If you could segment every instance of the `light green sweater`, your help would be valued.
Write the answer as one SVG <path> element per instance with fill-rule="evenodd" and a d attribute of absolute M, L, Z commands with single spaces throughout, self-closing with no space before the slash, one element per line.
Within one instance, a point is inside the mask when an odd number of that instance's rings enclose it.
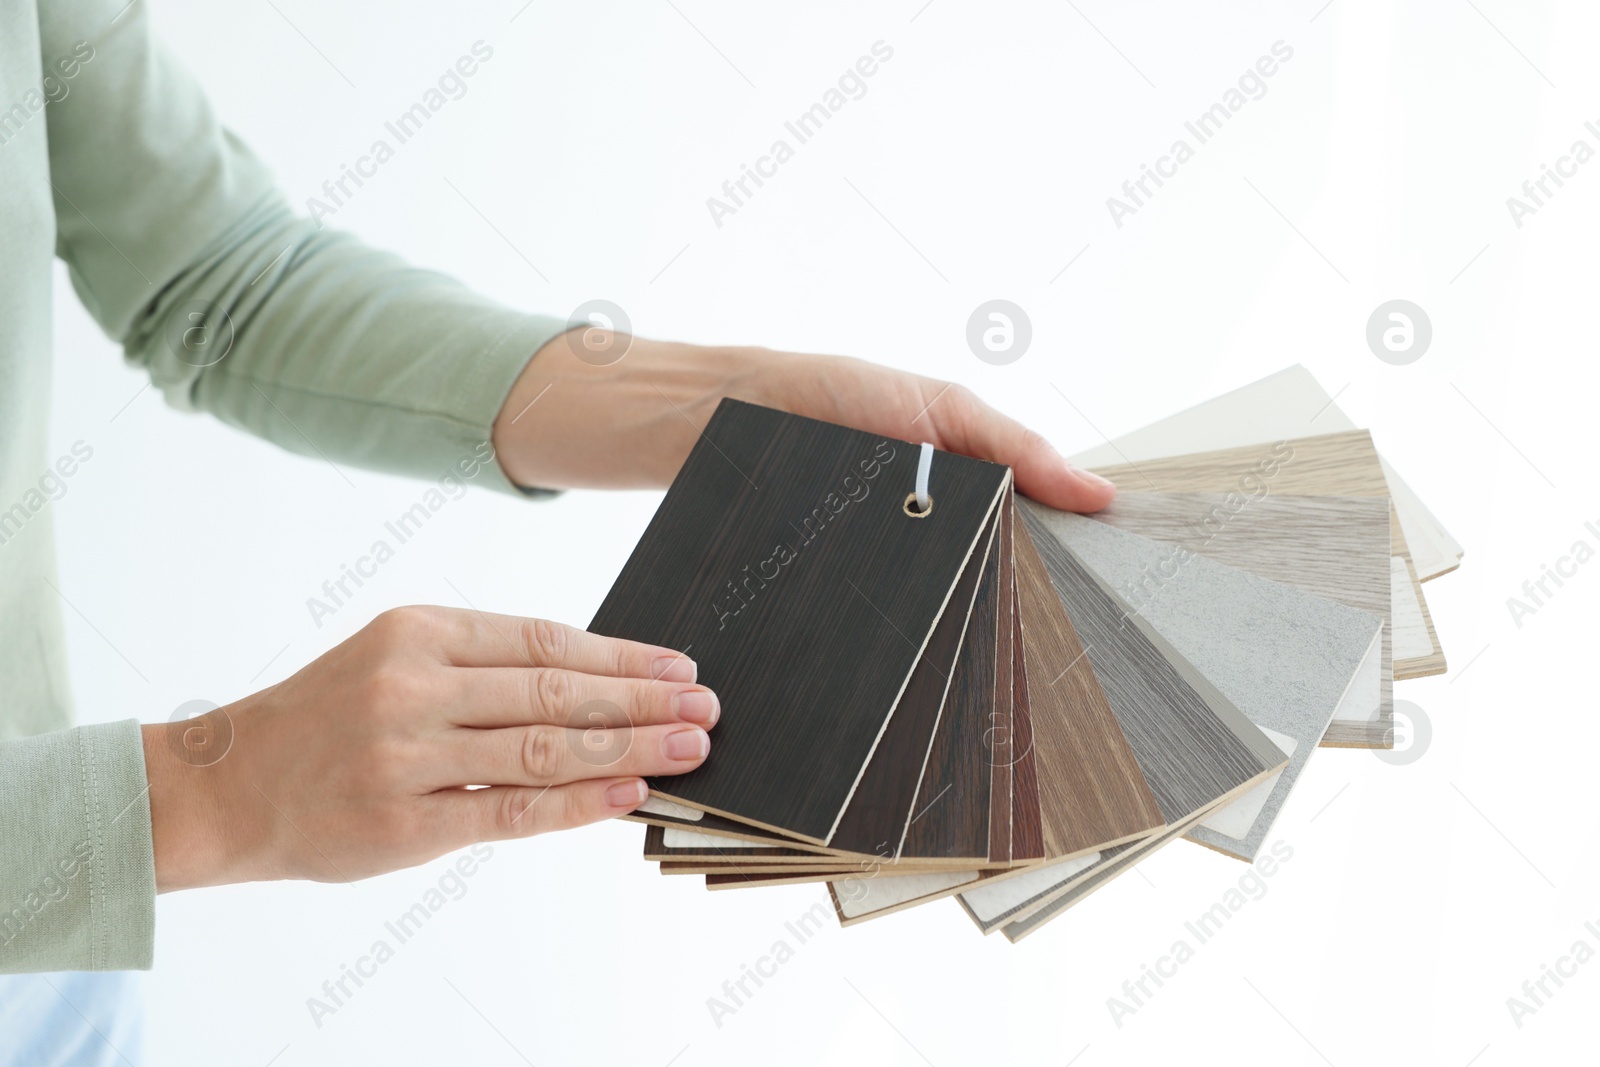
<path fill-rule="evenodd" d="M 261 163 L 217 121 L 197 84 L 151 35 L 144 4 L 121 0 L 0 0 L 0 971 L 147 968 L 152 964 L 155 892 L 147 786 L 138 723 L 132 720 L 72 730 L 49 499 L 84 456 L 46 451 L 51 363 L 52 257 L 64 259 L 81 302 L 175 407 L 202 410 L 289 449 L 390 471 L 428 475 L 487 440 L 497 411 L 526 361 L 565 323 L 506 310 L 435 274 L 418 270 L 292 213 Z M 497 467 L 484 476 L 511 489 Z"/>

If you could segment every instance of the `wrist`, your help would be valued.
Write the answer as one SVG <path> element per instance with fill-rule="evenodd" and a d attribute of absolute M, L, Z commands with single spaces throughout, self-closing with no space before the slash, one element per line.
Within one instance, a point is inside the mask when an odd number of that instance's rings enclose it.
<path fill-rule="evenodd" d="M 237 843 L 244 838 L 230 822 L 223 755 L 232 738 L 231 722 L 220 708 L 202 717 L 167 723 L 144 724 L 141 728 L 149 796 L 157 892 L 167 892 L 246 880 L 241 875 Z"/>

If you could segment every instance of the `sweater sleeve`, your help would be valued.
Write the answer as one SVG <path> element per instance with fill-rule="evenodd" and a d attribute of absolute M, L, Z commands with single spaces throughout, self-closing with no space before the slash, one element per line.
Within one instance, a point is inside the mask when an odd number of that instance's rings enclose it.
<path fill-rule="evenodd" d="M 53 0 L 37 5 L 41 68 L 57 86 L 45 111 L 57 252 L 87 310 L 175 407 L 205 412 L 294 452 L 386 471 L 429 477 L 471 465 L 477 483 L 514 490 L 487 450 L 494 418 L 518 375 L 540 347 L 566 329 L 565 321 L 501 307 L 442 275 L 418 269 L 293 212 L 260 161 L 219 123 L 194 79 L 153 39 L 145 5 L 118 0 Z M 147 968 L 152 960 L 155 885 L 142 743 L 136 721 L 3 742 L 0 753 L 0 971 Z"/>
<path fill-rule="evenodd" d="M 57 223 L 57 249 L 85 306 L 176 407 L 202 410 L 292 451 L 385 471 L 433 477 L 459 460 L 483 457 L 494 418 L 516 378 L 540 346 L 567 329 L 564 320 L 505 309 L 438 273 L 418 269 L 293 212 L 260 161 L 218 122 L 198 85 L 149 32 L 147 5 L 115 0 L 56 0 L 38 7 L 45 67 L 66 58 L 76 68 L 66 95 L 48 107 L 49 152 Z M 498 464 L 486 464 L 479 481 L 510 490 Z"/>
<path fill-rule="evenodd" d="M 128 720 L 0 742 L 0 834 L 7 851 L 0 878 L 0 974 L 39 971 L 143 969 L 152 966 L 155 882 L 146 773 L 138 721 Z"/>

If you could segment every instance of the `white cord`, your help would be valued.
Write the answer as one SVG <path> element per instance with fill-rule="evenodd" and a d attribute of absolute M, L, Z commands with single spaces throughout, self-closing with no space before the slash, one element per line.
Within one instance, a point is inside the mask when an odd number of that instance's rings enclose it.
<path fill-rule="evenodd" d="M 931 500 L 928 493 L 930 473 L 934 450 L 934 446 L 930 443 L 925 442 L 921 445 L 916 478 L 915 495 L 919 511 L 927 511 L 931 504 Z"/>

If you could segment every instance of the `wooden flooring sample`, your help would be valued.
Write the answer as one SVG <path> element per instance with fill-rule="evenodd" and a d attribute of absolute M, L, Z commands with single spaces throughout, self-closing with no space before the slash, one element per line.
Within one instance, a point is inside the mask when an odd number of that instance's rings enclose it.
<path fill-rule="evenodd" d="M 748 841 L 690 830 L 651 825 L 646 828 L 643 858 L 654 862 L 737 862 L 759 858 L 768 862 L 790 862 L 798 864 L 813 864 L 834 859 L 811 848 L 794 847 L 798 843 L 773 844 Z"/>
<path fill-rule="evenodd" d="M 895 714 L 888 723 L 829 843 L 830 848 L 863 854 L 899 857 L 911 821 L 931 800 L 918 804 L 919 787 L 936 753 L 942 760 L 952 753 L 937 744 L 953 724 L 959 731 L 968 709 L 948 718 L 943 714 L 969 642 L 975 655 L 993 660 L 997 608 L 992 595 L 982 606 L 988 618 L 975 609 L 980 584 L 994 585 L 998 578 L 997 534 L 1001 508 L 996 508 L 979 546 L 961 573 L 924 653 L 918 661 Z M 951 810 L 974 809 L 987 825 L 987 807 L 974 804 L 957 805 L 952 799 Z M 935 775 L 944 775 L 946 767 L 934 763 Z"/>
<path fill-rule="evenodd" d="M 1013 766 L 1021 754 L 1016 744 L 1016 714 L 1014 684 L 1014 659 L 1020 648 L 1020 631 L 1017 620 L 1013 549 L 1015 512 L 1014 503 L 1004 509 L 1002 515 L 1000 554 L 1001 578 L 998 591 L 997 642 L 994 670 L 994 706 L 988 713 L 982 742 L 988 766 L 989 807 L 988 854 L 992 861 L 1010 863 L 1012 855 Z"/>
<path fill-rule="evenodd" d="M 689 774 L 650 781 L 655 796 L 826 846 L 1010 477 L 1005 467 L 944 452 L 934 457 L 932 513 L 912 518 L 902 508 L 915 483 L 917 446 L 727 399 L 720 404 L 589 627 L 593 632 L 681 649 L 699 664 L 700 680 L 718 692 L 723 709 L 712 756 Z"/>
<path fill-rule="evenodd" d="M 1044 856 L 1057 859 L 1099 850 L 1117 842 L 1144 836 L 1167 822 L 1103 688 L 1025 524 L 1018 521 L 1013 532 L 1013 551 L 1018 589 L 1033 764 L 1038 791 Z"/>
<path fill-rule="evenodd" d="M 1333 747 L 1393 747 L 1393 671 L 1388 506 L 1381 498 L 1229 495 L 1218 493 L 1157 493 L 1132 490 L 1121 492 L 1108 508 L 1091 516 L 1095 520 L 1249 571 L 1380 617 L 1385 622 L 1380 685 L 1374 703 L 1353 695 L 1349 706 L 1337 713 L 1321 743 Z M 1135 601 L 1158 595 L 1163 582 L 1160 568 L 1148 579 L 1141 579 Z"/>
<path fill-rule="evenodd" d="M 1167 827 L 1224 797 L 1240 792 L 1285 764 L 1280 751 L 1229 701 L 1186 662 L 1166 657 L 1151 638 L 1148 623 L 1133 614 L 1054 536 L 1032 501 L 1019 501 L 1019 532 L 1026 529 L 1076 630 L 1084 642 L 1085 656 L 1099 681 Z M 1046 761 L 1041 768 L 1041 778 L 1048 776 Z"/>
<path fill-rule="evenodd" d="M 711 891 L 749 888 L 760 888 L 811 883 L 816 880 L 814 876 L 807 875 L 801 876 L 779 873 L 746 875 L 732 874 L 705 874 L 706 888 Z M 850 871 L 834 871 L 835 876 L 848 875 Z"/>
<path fill-rule="evenodd" d="M 997 850 L 1001 854 L 991 857 L 990 828 L 990 786 L 992 754 L 985 742 L 998 706 L 996 674 L 997 658 L 1002 651 L 1008 667 L 1004 706 L 1009 720 L 1010 611 L 1005 612 L 1006 633 L 1003 645 L 1000 636 L 1002 595 L 1010 606 L 1011 582 L 1002 580 L 1002 557 L 1008 566 L 1010 552 L 1001 553 L 1001 538 L 997 536 L 980 583 L 963 643 L 950 679 L 950 687 L 897 855 L 983 862 L 993 859 L 1009 864 L 1009 842 Z M 835 842 L 844 836 L 844 823 Z M 851 809 L 847 809 L 845 823 L 851 819 Z"/>
<path fill-rule="evenodd" d="M 1208 813 L 1202 812 L 1181 824 L 1104 859 L 1093 867 L 1074 876 L 1067 884 L 1053 891 L 1041 894 L 1027 907 L 1019 910 L 1015 917 L 999 928 L 1012 944 L 1034 932 L 1116 878 L 1126 873 L 1156 851 L 1179 839 Z"/>
<path fill-rule="evenodd" d="M 1031 536 L 1055 592 L 1059 595 L 1086 649 L 1085 658 L 1091 663 L 1162 813 L 1164 825 L 1158 833 L 1140 835 L 1145 844 L 1246 793 L 1288 763 L 1279 748 L 1184 660 L 1170 658 L 1157 643 L 1148 622 L 1128 612 L 1110 589 L 1097 578 L 1052 534 L 1029 501 L 1018 500 L 1017 556 L 1021 557 L 1024 531 Z M 1141 847 L 1136 841 L 1105 849 L 1094 867 L 1049 865 L 1066 873 L 1067 882 L 1027 896 L 1008 884 L 1023 876 L 1014 871 L 988 876 L 963 889 L 963 907 L 976 912 L 966 894 L 981 891 L 1007 898 L 1007 906 L 978 922 L 988 933 L 1088 877 L 1091 871 Z"/>
<path fill-rule="evenodd" d="M 1265 378 L 1206 401 L 1072 457 L 1074 464 L 1087 468 L 1138 463 L 1159 458 L 1358 429 L 1304 366 L 1294 365 Z M 1457 568 L 1463 554 L 1460 544 L 1449 534 L 1393 468 L 1379 457 L 1419 579 L 1425 581 Z"/>
<path fill-rule="evenodd" d="M 1252 496 L 1275 495 L 1390 497 L 1390 490 L 1368 432 L 1354 431 L 1145 461 L 1097 469 L 1101 475 L 1131 490 L 1223 492 Z M 1395 679 L 1422 677 L 1445 672 L 1446 664 L 1391 499 L 1391 556 L 1396 559 L 1392 594 L 1397 640 L 1402 632 L 1401 607 L 1410 605 L 1417 614 L 1416 633 L 1426 632 L 1426 650 L 1419 642 L 1413 655 L 1403 655 L 1397 644 L 1394 665 Z"/>
<path fill-rule="evenodd" d="M 1046 856 L 1037 775 L 1037 759 L 1034 742 L 1022 621 L 1020 588 L 1014 583 L 1013 624 L 1014 628 L 1013 649 L 1011 739 L 1008 752 L 1010 788 L 1010 855 L 1013 863 L 1041 860 Z"/>
<path fill-rule="evenodd" d="M 1294 784 L 1351 689 L 1376 693 L 1380 672 L 1382 621 L 1376 616 L 1199 555 L 1174 558 L 1171 547 L 1081 515 L 1047 509 L 1026 500 L 1022 505 L 1086 567 L 1122 596 L 1123 607 L 1147 620 L 1166 647 L 1187 661 L 1289 757 L 1288 767 L 1192 829 L 1188 837 L 1245 861 L 1253 860 Z M 1156 573 L 1164 579 L 1158 587 L 1147 588 L 1141 580 Z"/>

